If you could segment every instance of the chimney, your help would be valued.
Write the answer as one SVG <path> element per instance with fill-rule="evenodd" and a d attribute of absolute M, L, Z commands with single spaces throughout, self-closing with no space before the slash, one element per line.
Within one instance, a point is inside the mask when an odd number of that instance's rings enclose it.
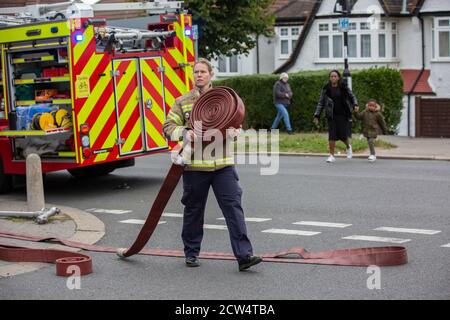
<path fill-rule="evenodd" d="M 403 0 L 402 8 L 401 13 L 402 14 L 409 14 L 409 11 L 407 9 L 407 0 Z"/>

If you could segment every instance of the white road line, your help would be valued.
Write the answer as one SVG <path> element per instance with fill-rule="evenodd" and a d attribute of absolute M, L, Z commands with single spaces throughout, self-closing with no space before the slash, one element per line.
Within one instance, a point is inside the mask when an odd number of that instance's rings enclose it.
<path fill-rule="evenodd" d="M 327 222 L 309 221 L 298 221 L 300 222 L 295 222 L 291 224 L 298 225 L 316 226 L 323 227 L 344 228 L 347 227 L 352 226 L 352 224 L 334 223 Z"/>
<path fill-rule="evenodd" d="M 163 213 L 162 216 L 167 217 L 175 217 L 182 218 L 183 216 L 183 214 L 177 213 Z"/>
<path fill-rule="evenodd" d="M 281 229 L 267 229 L 260 232 L 268 233 L 283 234 L 294 235 L 307 236 L 311 236 L 316 235 L 322 233 L 320 232 L 305 231 L 299 230 Z"/>
<path fill-rule="evenodd" d="M 388 227 L 387 227 L 380 227 L 373 230 L 378 231 L 386 231 L 391 232 L 406 233 L 421 234 L 432 235 L 442 232 L 438 230 L 417 229 L 400 228 Z"/>
<path fill-rule="evenodd" d="M 440 247 L 443 247 L 450 248 L 450 243 L 448 244 L 443 245 Z"/>
<path fill-rule="evenodd" d="M 344 237 L 341 239 L 352 240 L 372 241 L 379 242 L 387 242 L 399 244 L 407 242 L 411 241 L 410 240 L 410 239 L 390 238 L 383 237 L 369 236 L 358 235 L 354 235 L 352 236 Z"/>
<path fill-rule="evenodd" d="M 248 222 L 263 222 L 273 220 L 270 218 L 263 218 L 249 217 L 245 217 L 245 221 Z M 225 220 L 225 218 L 221 217 L 222 218 L 217 218 L 217 220 Z"/>
<path fill-rule="evenodd" d="M 119 221 L 120 223 L 135 224 L 144 224 L 145 222 L 145 220 L 137 219 L 129 219 L 127 220 Z M 165 221 L 159 221 L 158 224 L 164 224 L 167 222 Z"/>
<path fill-rule="evenodd" d="M 225 225 L 216 225 L 208 224 L 204 224 L 204 229 L 212 229 L 223 230 L 227 230 L 227 226 Z"/>
<path fill-rule="evenodd" d="M 104 213 L 120 215 L 121 214 L 130 213 L 133 211 L 131 210 L 122 210 L 108 209 L 104 209 L 93 208 L 89 209 L 84 210 L 88 212 L 99 213 Z"/>

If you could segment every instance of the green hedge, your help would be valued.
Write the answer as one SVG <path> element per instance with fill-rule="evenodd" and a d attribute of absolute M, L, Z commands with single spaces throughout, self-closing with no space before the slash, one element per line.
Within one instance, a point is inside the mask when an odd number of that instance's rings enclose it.
<path fill-rule="evenodd" d="M 403 87 L 402 79 L 399 71 L 387 68 L 373 68 L 365 70 L 352 72 L 353 91 L 357 98 L 362 110 L 369 99 L 376 99 L 383 107 L 383 114 L 390 132 L 394 134 L 400 120 L 402 107 Z M 273 105 L 272 90 L 274 84 L 278 79 L 278 75 L 251 75 L 224 79 L 215 81 L 214 86 L 223 85 L 233 88 L 242 98 L 246 106 L 246 126 L 257 129 L 270 127 L 276 115 L 276 110 Z M 289 109 L 293 130 L 307 132 L 316 130 L 312 122 L 313 115 L 319 99 L 321 90 L 328 79 L 328 71 L 318 71 L 316 72 L 308 72 L 290 73 L 289 82 L 294 94 L 292 104 Z M 354 120 L 353 132 L 361 132 L 361 126 L 359 121 Z M 327 127 L 323 111 L 320 129 L 324 132 Z"/>

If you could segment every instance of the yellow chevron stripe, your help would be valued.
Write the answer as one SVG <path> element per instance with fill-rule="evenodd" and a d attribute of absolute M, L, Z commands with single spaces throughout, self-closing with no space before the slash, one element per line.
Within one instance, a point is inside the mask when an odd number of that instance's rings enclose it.
<path fill-rule="evenodd" d="M 169 52 L 176 61 L 183 61 L 184 57 L 182 52 L 180 52 L 178 48 L 172 48 L 174 49 L 170 49 Z"/>
<path fill-rule="evenodd" d="M 183 50 L 187 50 L 191 53 L 190 54 L 194 56 L 193 46 L 193 42 L 190 37 L 185 36 L 184 31 L 184 22 L 185 18 L 184 15 L 181 15 L 181 24 L 176 23 L 176 28 L 175 26 L 176 34 L 176 35 L 181 43 L 183 44 Z M 182 61 L 186 63 L 187 61 L 187 56 L 181 60 L 176 60 L 178 61 Z M 182 53 L 183 58 L 186 54 L 182 51 Z"/>
<path fill-rule="evenodd" d="M 131 115 L 136 109 L 136 105 L 138 101 L 135 97 L 138 97 L 138 88 L 136 83 L 136 87 L 133 90 L 128 100 L 119 117 L 119 132 L 122 132 L 127 124 L 129 119 Z M 132 81 L 135 79 L 137 71 L 136 66 L 136 61 L 131 61 L 125 73 L 121 79 L 120 79 L 119 83 L 116 88 L 116 93 L 123 93 Z M 120 149 L 124 152 L 127 152 L 127 150 L 124 150 L 124 146 Z M 126 62 L 122 62 L 117 65 L 117 70 L 121 64 Z M 122 97 L 121 95 L 117 97 L 118 102 Z M 126 137 L 126 141 L 129 141 L 130 137 Z"/>
<path fill-rule="evenodd" d="M 165 96 L 166 106 L 170 108 L 172 108 L 172 107 L 175 103 L 175 99 L 172 95 L 168 89 L 165 89 Z"/>
<path fill-rule="evenodd" d="M 140 119 L 138 119 L 135 124 L 132 130 L 127 138 L 125 143 L 121 148 L 122 153 L 126 153 L 132 151 L 133 151 L 133 148 L 134 145 L 140 136 L 141 140 L 142 138 L 141 136 L 142 132 L 141 123 Z M 136 150 L 134 150 L 134 151 L 138 151 Z"/>
<path fill-rule="evenodd" d="M 79 124 L 80 123 L 84 123 L 87 119 L 90 113 L 91 113 L 102 94 L 106 89 L 109 83 L 110 79 L 109 77 L 101 77 L 101 78 L 91 92 L 89 96 L 85 102 L 78 115 Z M 111 69 L 111 62 L 105 69 L 104 71 L 106 72 Z"/>
<path fill-rule="evenodd" d="M 133 91 L 131 98 L 128 100 L 126 104 L 119 117 L 120 133 L 124 129 L 132 113 L 136 110 L 136 106 L 138 102 L 137 100 L 132 97 L 137 97 L 137 93 L 138 89 L 137 86 Z"/>
<path fill-rule="evenodd" d="M 98 55 L 94 53 L 89 59 L 88 63 L 86 65 L 82 71 L 81 74 L 86 75 L 90 76 L 88 77 L 90 78 L 98 65 L 102 59 L 102 55 Z"/>
<path fill-rule="evenodd" d="M 132 79 L 136 77 L 137 70 L 136 65 L 136 61 L 131 61 L 123 76 L 120 78 L 119 82 L 116 87 L 116 94 L 117 94 L 121 95 L 126 89 L 130 83 Z M 116 65 L 115 66 L 115 70 L 118 70 L 120 65 L 125 62 L 121 62 Z M 118 95 L 118 100 L 120 100 L 120 98 Z"/>
<path fill-rule="evenodd" d="M 100 134 L 104 128 L 109 117 L 113 114 L 115 110 L 114 100 L 114 96 L 112 93 L 106 104 L 99 115 L 97 119 L 92 126 L 90 133 L 91 145 L 93 145 L 96 141 Z M 111 145 L 107 147 L 111 147 L 113 145 Z"/>
<path fill-rule="evenodd" d="M 149 135 L 156 143 L 159 147 L 168 145 L 167 144 L 167 142 L 165 139 L 162 135 L 160 131 L 159 132 L 147 118 L 146 121 L 146 127 L 148 131 Z"/>
<path fill-rule="evenodd" d="M 165 59 L 163 59 L 163 62 L 165 69 L 166 74 L 169 79 L 178 90 L 182 93 L 187 89 L 185 89 L 185 85 L 183 82 Z M 176 59 L 176 61 L 181 61 L 182 61 L 182 56 L 181 59 Z M 169 50 L 170 53 L 172 53 L 172 50 Z M 175 59 L 177 57 L 173 55 Z M 178 52 L 180 51 L 176 50 L 174 50 Z"/>
<path fill-rule="evenodd" d="M 103 149 L 108 148 L 114 147 L 117 136 L 117 127 L 118 126 L 114 125 L 111 131 L 102 147 Z M 100 154 L 95 158 L 94 162 L 100 162 L 106 160 L 109 155 L 109 153 L 102 153 L 104 154 Z"/>
<path fill-rule="evenodd" d="M 151 70 L 147 63 L 143 63 L 142 66 L 143 72 L 143 76 L 145 76 L 149 81 L 154 88 L 162 95 L 161 89 L 162 87 L 162 83 L 160 79 L 155 73 L 151 72 Z M 165 119 L 164 115 L 163 106 L 161 106 L 153 99 L 152 100 L 153 102 L 153 106 L 152 111 L 161 123 L 163 123 Z M 151 94 L 143 86 L 144 101 L 151 97 Z"/>
<path fill-rule="evenodd" d="M 193 41 L 191 38 L 187 38 L 185 44 L 186 42 L 186 48 L 192 56 L 195 56 L 194 52 L 194 48 Z"/>
<path fill-rule="evenodd" d="M 189 67 L 185 67 L 184 72 L 188 75 L 186 83 L 184 84 L 185 88 L 185 91 L 182 91 L 183 94 L 189 91 L 192 88 L 189 88 L 189 80 L 190 78 L 193 83 L 193 70 L 192 66 L 187 66 Z M 184 58 L 182 53 L 176 48 L 169 50 L 169 52 L 176 61 L 184 61 Z"/>
<path fill-rule="evenodd" d="M 162 108 L 157 102 L 153 100 L 153 105 L 151 111 L 156 117 L 160 123 L 163 123 L 165 121 L 165 117 L 164 112 Z M 151 97 L 147 90 L 144 87 L 144 97 L 145 97 L 144 101 L 148 98 L 146 97 Z"/>
<path fill-rule="evenodd" d="M 94 33 L 93 26 L 90 26 L 85 30 L 84 35 L 84 40 L 75 45 L 73 52 L 74 56 L 74 64 L 75 66 L 78 62 L 81 56 L 86 49 L 89 44 L 94 36 Z"/>

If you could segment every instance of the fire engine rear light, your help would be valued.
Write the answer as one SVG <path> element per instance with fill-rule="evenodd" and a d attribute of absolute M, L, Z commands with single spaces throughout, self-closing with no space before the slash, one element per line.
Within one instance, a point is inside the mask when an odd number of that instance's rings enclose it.
<path fill-rule="evenodd" d="M 185 36 L 190 37 L 192 33 L 193 32 L 189 29 L 185 29 Z"/>
<path fill-rule="evenodd" d="M 92 154 L 92 152 L 90 148 L 86 148 L 86 147 L 82 149 L 82 153 L 84 158 L 89 158 Z"/>
<path fill-rule="evenodd" d="M 86 135 L 88 135 L 90 130 L 89 125 L 87 124 L 83 124 L 80 126 L 80 130 L 81 134 Z"/>
<path fill-rule="evenodd" d="M 85 135 L 83 137 L 82 135 L 81 142 L 82 146 L 85 147 L 89 147 L 90 145 L 90 140 L 89 136 Z"/>

